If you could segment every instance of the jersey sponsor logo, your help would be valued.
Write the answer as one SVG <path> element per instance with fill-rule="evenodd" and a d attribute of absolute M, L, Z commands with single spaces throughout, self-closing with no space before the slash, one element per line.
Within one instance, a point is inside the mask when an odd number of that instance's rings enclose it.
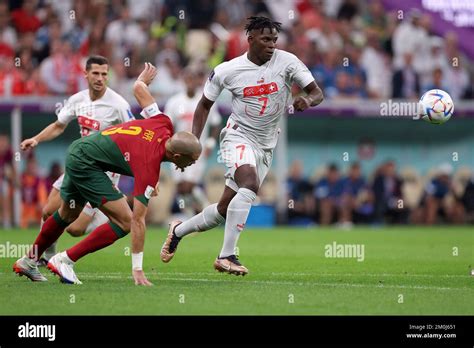
<path fill-rule="evenodd" d="M 101 125 L 99 121 L 89 118 L 85 116 L 78 116 L 78 122 L 81 127 L 98 131 L 100 130 L 100 125 Z"/>
<path fill-rule="evenodd" d="M 213 81 L 212 80 L 215 75 L 215 71 L 213 69 L 209 76 L 209 81 Z"/>
<path fill-rule="evenodd" d="M 244 88 L 243 95 L 244 93 L 244 98 L 247 97 L 252 97 L 271 94 L 276 92 L 278 91 L 278 87 L 277 83 L 273 82 L 269 83 L 255 86 L 249 86 Z"/>
<path fill-rule="evenodd" d="M 264 83 L 265 79 L 264 81 L 264 77 L 260 77 L 262 78 L 258 80 L 257 83 L 257 84 L 261 84 Z"/>

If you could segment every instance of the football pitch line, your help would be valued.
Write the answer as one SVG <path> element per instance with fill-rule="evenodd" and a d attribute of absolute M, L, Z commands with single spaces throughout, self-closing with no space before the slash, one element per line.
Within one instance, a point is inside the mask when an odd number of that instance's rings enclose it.
<path fill-rule="evenodd" d="M 313 282 L 303 282 L 281 281 L 253 280 L 243 280 L 246 284 L 250 283 L 258 285 L 285 285 L 308 286 L 346 287 L 371 288 L 390 289 L 388 288 L 403 289 L 428 290 L 444 291 L 459 290 L 473 290 L 472 288 L 466 287 L 446 287 L 424 286 L 398 285 L 369 284 L 351 283 L 335 283 Z M 122 280 L 132 279 L 132 276 L 125 276 L 121 273 L 103 273 L 99 274 L 95 273 L 79 273 L 77 277 L 87 279 L 124 279 Z M 211 283 L 221 283 L 223 282 L 235 284 L 235 280 L 221 279 L 193 278 L 161 277 L 160 276 L 159 281 L 183 281 Z M 197 275 L 197 273 L 188 273 L 185 275 Z M 221 277 L 225 277 L 227 275 L 217 274 Z M 150 274 L 157 275 L 156 273 L 148 273 Z M 210 275 L 207 272 L 206 275 Z"/>

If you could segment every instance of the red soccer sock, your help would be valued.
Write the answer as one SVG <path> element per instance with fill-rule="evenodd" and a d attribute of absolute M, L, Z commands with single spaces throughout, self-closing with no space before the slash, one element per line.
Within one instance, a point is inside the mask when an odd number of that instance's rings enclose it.
<path fill-rule="evenodd" d="M 43 224 L 40 232 L 33 245 L 27 255 L 31 259 L 37 261 L 47 248 L 50 246 L 60 237 L 64 230 L 69 224 L 60 217 L 57 210 L 53 215 L 48 218 Z"/>
<path fill-rule="evenodd" d="M 109 221 L 109 222 L 102 225 L 98 227 L 92 232 L 87 237 L 77 244 L 66 251 L 69 258 L 74 262 L 88 254 L 104 248 L 112 244 L 117 240 L 121 238 L 127 234 L 117 225 Z"/>

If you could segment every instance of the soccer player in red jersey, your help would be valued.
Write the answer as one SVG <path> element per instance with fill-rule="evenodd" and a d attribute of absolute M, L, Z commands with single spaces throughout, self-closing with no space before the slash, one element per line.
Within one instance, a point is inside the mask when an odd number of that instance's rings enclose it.
<path fill-rule="evenodd" d="M 157 193 L 161 162 L 169 161 L 182 169 L 194 163 L 200 155 L 202 149 L 198 139 L 191 132 L 178 132 L 173 135 L 173 127 L 169 117 L 161 113 L 154 99 L 148 90 L 148 86 L 156 75 L 156 68 L 147 62 L 144 69 L 134 84 L 134 94 L 139 104 L 144 110 L 140 113 L 146 120 L 135 120 L 112 127 L 94 135 L 76 140 L 69 148 L 66 160 L 66 173 L 61 190 L 61 207 L 45 223 L 30 252 L 14 264 L 14 272 L 32 279 L 36 276 L 21 262 L 26 258 L 37 260 L 48 246 L 61 235 L 65 227 L 77 218 L 86 202 L 99 209 L 109 218 L 109 222 L 98 227 L 82 241 L 65 251 L 57 254 L 49 261 L 48 268 L 60 277 L 61 282 L 73 284 L 81 284 L 73 269 L 74 263 L 83 256 L 101 249 L 111 244 L 131 231 L 132 237 L 132 272 L 136 285 L 152 285 L 145 276 L 142 267 L 146 216 L 148 200 Z M 115 189 L 105 171 L 108 171 L 135 177 L 133 212 L 129 207 L 125 197 Z"/>

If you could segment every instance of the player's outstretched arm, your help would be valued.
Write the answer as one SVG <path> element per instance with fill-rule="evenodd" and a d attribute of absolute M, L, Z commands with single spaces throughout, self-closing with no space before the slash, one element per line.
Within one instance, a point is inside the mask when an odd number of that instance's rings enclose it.
<path fill-rule="evenodd" d="M 20 148 L 24 151 L 37 146 L 41 142 L 52 140 L 62 134 L 67 126 L 67 124 L 63 124 L 59 121 L 55 121 L 42 130 L 40 133 L 33 137 L 25 140 L 20 144 Z"/>
<path fill-rule="evenodd" d="M 208 117 L 211 107 L 213 106 L 214 102 L 208 99 L 203 95 L 198 104 L 194 113 L 193 119 L 192 132 L 195 136 L 199 139 L 201 135 Z"/>
<path fill-rule="evenodd" d="M 297 97 L 294 101 L 293 106 L 297 111 L 303 111 L 312 106 L 318 105 L 322 102 L 324 98 L 323 93 L 319 86 L 314 81 L 309 84 L 303 89 L 307 96 L 301 96 Z"/>
<path fill-rule="evenodd" d="M 145 63 L 145 68 L 138 77 L 134 84 L 133 89 L 134 95 L 138 103 L 142 109 L 144 109 L 149 106 L 156 103 L 155 99 L 154 99 L 149 90 L 148 85 L 152 82 L 155 77 L 157 73 L 157 69 L 150 63 Z"/>
<path fill-rule="evenodd" d="M 142 268 L 146 226 L 145 219 L 147 208 L 142 202 L 135 198 L 133 208 L 133 212 L 131 224 L 132 259 L 132 272 L 135 283 L 135 285 L 142 285 L 149 286 L 153 285 L 146 277 Z"/>

